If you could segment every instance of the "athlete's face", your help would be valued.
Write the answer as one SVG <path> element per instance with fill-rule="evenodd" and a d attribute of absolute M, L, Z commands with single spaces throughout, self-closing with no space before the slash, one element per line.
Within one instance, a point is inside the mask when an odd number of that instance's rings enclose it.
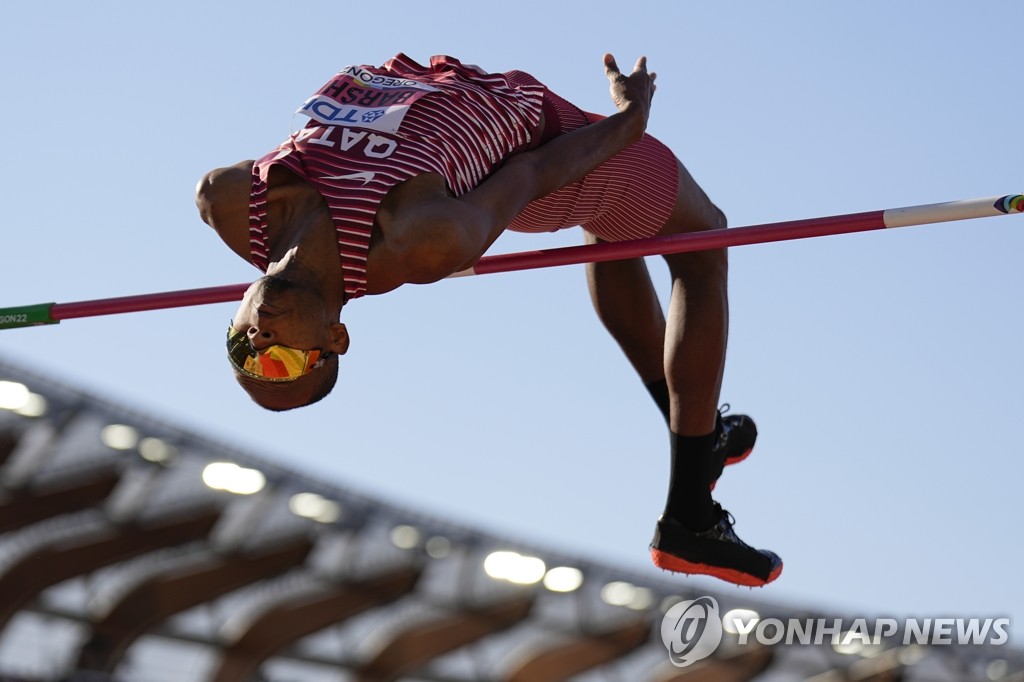
<path fill-rule="evenodd" d="M 232 328 L 246 334 L 253 348 L 261 350 L 273 345 L 281 345 L 301 350 L 321 349 L 344 355 L 348 347 L 348 334 L 344 325 L 332 320 L 324 300 L 316 290 L 269 274 L 257 280 L 247 290 L 232 321 Z"/>
<path fill-rule="evenodd" d="M 334 386 L 338 372 L 338 355 L 346 353 L 349 343 L 348 332 L 343 324 L 331 321 L 331 314 L 321 296 L 314 290 L 278 277 L 266 276 L 255 282 L 248 289 L 231 324 L 233 330 L 245 334 L 253 348 L 262 351 L 276 345 L 302 350 L 318 349 L 325 352 L 326 364 L 319 363 L 306 374 L 293 379 L 272 381 L 243 372 L 236 365 L 234 372 L 236 380 L 255 402 L 268 409 L 281 410 L 304 406 L 317 401 L 329 393 Z"/>

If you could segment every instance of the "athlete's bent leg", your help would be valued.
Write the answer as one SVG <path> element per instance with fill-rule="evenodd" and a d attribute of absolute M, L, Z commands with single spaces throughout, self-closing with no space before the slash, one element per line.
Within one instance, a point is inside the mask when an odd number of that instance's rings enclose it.
<path fill-rule="evenodd" d="M 677 572 L 707 574 L 743 585 L 762 585 L 776 578 L 781 570 L 781 561 L 774 554 L 747 546 L 732 532 L 732 517 L 713 501 L 710 489 L 725 464 L 740 461 L 751 449 L 757 432 L 750 418 L 732 415 L 722 418 L 717 409 L 723 374 L 728 333 L 728 261 L 725 249 L 665 256 L 673 282 L 666 320 L 642 259 L 596 264 L 587 268 L 591 294 L 597 312 L 647 386 L 669 422 L 672 470 L 665 510 L 650 548 L 655 565 Z M 607 240 L 632 239 L 652 234 L 642 226 L 662 223 L 661 235 L 726 228 L 725 217 L 667 148 L 647 136 L 587 178 L 583 188 L 572 197 L 603 195 L 609 198 L 585 225 L 589 231 Z"/>
<path fill-rule="evenodd" d="M 665 371 L 672 400 L 670 425 L 673 432 L 688 436 L 706 434 L 713 430 L 723 374 L 728 333 L 728 257 L 725 248 L 664 256 L 672 277 L 672 288 L 665 342 Z M 712 202 L 680 162 L 678 169 L 678 193 L 673 211 L 659 234 L 666 235 L 726 228 L 727 222 L 724 213 Z"/>
<path fill-rule="evenodd" d="M 589 263 L 586 267 L 588 286 L 592 302 L 600 320 L 618 344 L 644 383 L 648 384 L 664 380 L 664 344 L 666 324 L 662 308 L 643 258 Z M 588 232 L 584 232 L 586 243 L 591 244 L 605 241 Z"/>
<path fill-rule="evenodd" d="M 721 468 L 722 451 L 728 448 L 717 409 L 725 362 L 728 333 L 728 256 L 724 249 L 664 256 L 673 279 L 664 346 L 664 365 L 670 400 L 670 427 L 672 470 L 668 499 L 652 543 L 652 557 L 657 566 L 678 572 L 709 574 L 734 583 L 753 586 L 766 584 L 780 575 L 782 562 L 774 553 L 749 547 L 733 533 L 731 516 L 711 499 L 711 487 Z M 660 234 L 671 234 L 726 228 L 726 217 L 709 199 L 680 163 L 676 206 Z"/>

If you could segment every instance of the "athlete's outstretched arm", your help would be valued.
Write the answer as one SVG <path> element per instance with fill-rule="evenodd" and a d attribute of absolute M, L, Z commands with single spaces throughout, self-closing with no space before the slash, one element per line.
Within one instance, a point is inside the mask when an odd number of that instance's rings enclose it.
<path fill-rule="evenodd" d="M 423 238 L 418 239 L 405 260 L 412 267 L 405 281 L 419 283 L 436 281 L 474 264 L 528 203 L 579 180 L 602 163 L 641 138 L 646 128 L 653 94 L 655 74 L 647 74 L 645 57 L 640 58 L 629 77 L 621 73 L 612 55 L 607 54 L 604 59 L 612 97 L 619 111 L 612 116 L 557 137 L 538 148 L 512 157 L 478 187 L 457 198 L 439 196 L 418 207 L 414 230 Z"/>

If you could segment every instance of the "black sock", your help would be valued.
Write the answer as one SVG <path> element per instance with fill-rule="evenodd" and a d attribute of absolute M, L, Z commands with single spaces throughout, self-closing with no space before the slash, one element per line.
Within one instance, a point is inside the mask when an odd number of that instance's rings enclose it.
<path fill-rule="evenodd" d="M 670 397 L 666 379 L 662 378 L 645 384 L 645 386 L 664 416 L 666 423 L 670 421 Z"/>
<path fill-rule="evenodd" d="M 711 462 L 711 455 L 717 432 L 713 431 L 707 435 L 691 437 L 670 432 L 671 444 L 671 476 L 665 514 L 693 531 L 705 531 L 717 522 L 710 490 Z"/>

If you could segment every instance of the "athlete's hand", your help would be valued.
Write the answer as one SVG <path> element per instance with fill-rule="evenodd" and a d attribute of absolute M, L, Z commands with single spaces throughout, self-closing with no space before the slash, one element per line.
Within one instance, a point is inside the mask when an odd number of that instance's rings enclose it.
<path fill-rule="evenodd" d="M 612 54 L 604 54 L 604 60 L 605 72 L 610 82 L 610 92 L 612 100 L 620 112 L 627 112 L 636 116 L 640 123 L 642 132 L 646 127 L 650 111 L 651 103 L 656 87 L 655 83 L 656 73 L 647 73 L 646 57 L 640 57 L 637 61 L 631 74 L 626 76 L 621 73 Z"/>

